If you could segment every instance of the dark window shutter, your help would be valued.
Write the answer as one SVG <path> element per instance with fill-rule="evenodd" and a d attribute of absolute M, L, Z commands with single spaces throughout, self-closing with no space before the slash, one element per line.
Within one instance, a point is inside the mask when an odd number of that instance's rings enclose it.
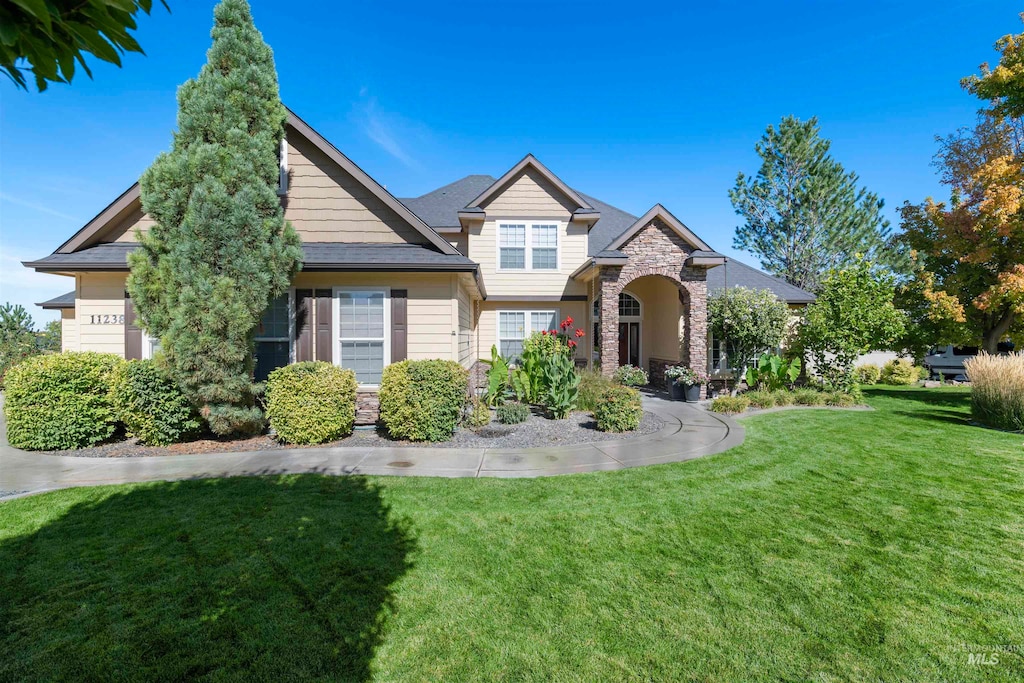
<path fill-rule="evenodd" d="M 391 362 L 397 362 L 406 359 L 407 355 L 408 336 L 407 329 L 407 308 L 408 294 L 407 290 L 391 289 Z"/>
<path fill-rule="evenodd" d="M 316 360 L 329 362 L 333 362 L 333 337 L 332 332 L 333 306 L 333 299 L 331 289 L 317 289 L 315 293 L 316 309 L 315 332 L 315 354 Z"/>
<path fill-rule="evenodd" d="M 142 359 L 142 347 L 143 339 L 142 330 L 135 324 L 136 318 L 134 310 L 134 304 L 126 291 L 124 305 L 124 335 L 125 359 Z"/>
<path fill-rule="evenodd" d="M 315 359 L 314 349 L 313 310 L 313 289 L 296 289 L 295 294 L 295 350 L 297 362 L 310 361 Z"/>

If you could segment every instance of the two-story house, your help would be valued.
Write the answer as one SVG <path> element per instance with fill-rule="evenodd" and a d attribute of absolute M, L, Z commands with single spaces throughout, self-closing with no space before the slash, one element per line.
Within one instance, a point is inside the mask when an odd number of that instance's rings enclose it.
<path fill-rule="evenodd" d="M 659 203 L 639 218 L 572 189 L 530 154 L 499 178 L 475 174 L 417 198 L 397 199 L 296 115 L 289 113 L 283 150 L 280 194 L 285 214 L 303 240 L 304 262 L 289 291 L 270 304 L 257 335 L 257 378 L 290 361 L 325 360 L 354 370 L 360 383 L 361 417 L 372 418 L 375 392 L 385 365 L 403 359 L 450 358 L 473 370 L 495 345 L 506 357 L 515 357 L 531 332 L 553 329 L 568 315 L 587 332 L 577 350 L 577 362 L 609 373 L 626 362 L 650 369 L 656 383 L 667 365 L 681 363 L 703 368 L 713 362 L 707 331 L 708 272 L 726 260 Z M 48 257 L 24 265 L 74 279 L 74 291 L 39 305 L 62 311 L 62 349 L 112 352 L 127 358 L 150 358 L 158 344 L 136 325 L 132 303 L 125 290 L 127 256 L 152 222 L 143 211 L 136 183 Z M 811 296 L 746 266 L 741 269 L 749 286 L 771 288 L 795 305 Z"/>

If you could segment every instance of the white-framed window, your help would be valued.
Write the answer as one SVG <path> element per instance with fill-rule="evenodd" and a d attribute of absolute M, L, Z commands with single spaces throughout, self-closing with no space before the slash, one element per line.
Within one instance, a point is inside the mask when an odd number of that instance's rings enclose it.
<path fill-rule="evenodd" d="M 335 287 L 334 292 L 336 311 L 334 318 L 335 353 L 336 365 L 353 370 L 360 386 L 379 386 L 383 369 L 390 363 L 390 288 L 345 288 Z"/>
<path fill-rule="evenodd" d="M 498 223 L 498 270 L 531 270 L 556 271 L 559 267 L 559 237 L 560 224 L 556 222 L 521 222 L 503 221 Z"/>
<path fill-rule="evenodd" d="M 498 346 L 499 352 L 504 358 L 514 361 L 520 358 L 523 348 L 523 341 L 533 333 L 545 330 L 556 330 L 558 325 L 558 313 L 554 310 L 503 310 L 498 312 Z"/>
<path fill-rule="evenodd" d="M 149 337 L 143 330 L 142 346 L 141 357 L 144 359 L 152 359 L 160 348 L 160 339 L 157 337 Z"/>
<path fill-rule="evenodd" d="M 285 293 L 271 301 L 261 317 L 256 333 L 255 361 L 254 378 L 258 381 L 265 381 L 270 372 L 291 363 L 291 345 L 290 341 L 291 319 L 291 298 L 289 293 Z"/>

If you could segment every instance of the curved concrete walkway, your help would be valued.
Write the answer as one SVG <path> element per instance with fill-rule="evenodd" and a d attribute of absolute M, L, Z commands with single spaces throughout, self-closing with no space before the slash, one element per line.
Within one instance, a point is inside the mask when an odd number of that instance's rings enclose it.
<path fill-rule="evenodd" d="M 0 415 L 0 500 L 68 487 L 216 477 L 300 473 L 462 477 L 533 477 L 610 470 L 683 461 L 726 450 L 744 442 L 744 429 L 728 417 L 711 413 L 696 405 L 644 396 L 644 408 L 664 420 L 665 426 L 659 432 L 635 438 L 562 447 L 521 449 L 474 449 L 375 447 L 339 447 L 129 458 L 99 458 L 55 456 L 29 452 L 8 446 L 4 425 Z"/>

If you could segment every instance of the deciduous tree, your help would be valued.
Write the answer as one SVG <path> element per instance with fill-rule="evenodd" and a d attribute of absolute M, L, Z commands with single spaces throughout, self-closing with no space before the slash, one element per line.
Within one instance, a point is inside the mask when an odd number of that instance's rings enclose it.
<path fill-rule="evenodd" d="M 280 100 L 272 52 L 255 27 L 246 0 L 224 0 L 216 7 L 212 47 L 197 79 L 186 82 L 178 92 L 178 126 L 170 153 L 161 154 L 140 180 L 143 208 L 156 222 L 148 232 L 137 235 L 142 248 L 131 255 L 128 287 L 143 327 L 159 338 L 174 377 L 199 408 L 215 434 L 249 433 L 261 426 L 261 413 L 255 405 L 254 337 L 261 314 L 270 300 L 285 291 L 301 263 L 300 241 L 285 219 L 277 192 L 279 176 L 278 152 L 287 114 Z"/>
<path fill-rule="evenodd" d="M 783 340 L 790 317 L 788 306 L 768 290 L 757 290 L 740 287 L 730 287 L 708 297 L 709 327 L 716 340 L 724 341 L 733 357 L 726 360 L 738 370 L 737 377 L 744 377 L 750 360 L 764 352 L 777 350 Z"/>
<path fill-rule="evenodd" d="M 788 115 L 777 128 L 770 125 L 755 148 L 762 161 L 756 176 L 750 178 L 741 173 L 729 195 L 735 210 L 746 222 L 735 230 L 734 246 L 757 255 L 764 269 L 799 287 L 815 291 L 825 272 L 854 263 L 857 254 L 865 254 L 881 262 L 889 262 L 891 255 L 883 249 L 890 232 L 889 224 L 882 216 L 883 201 L 862 187 L 858 188 L 859 179 L 856 173 L 848 172 L 829 154 L 830 142 L 821 137 L 816 117 L 805 122 Z"/>

